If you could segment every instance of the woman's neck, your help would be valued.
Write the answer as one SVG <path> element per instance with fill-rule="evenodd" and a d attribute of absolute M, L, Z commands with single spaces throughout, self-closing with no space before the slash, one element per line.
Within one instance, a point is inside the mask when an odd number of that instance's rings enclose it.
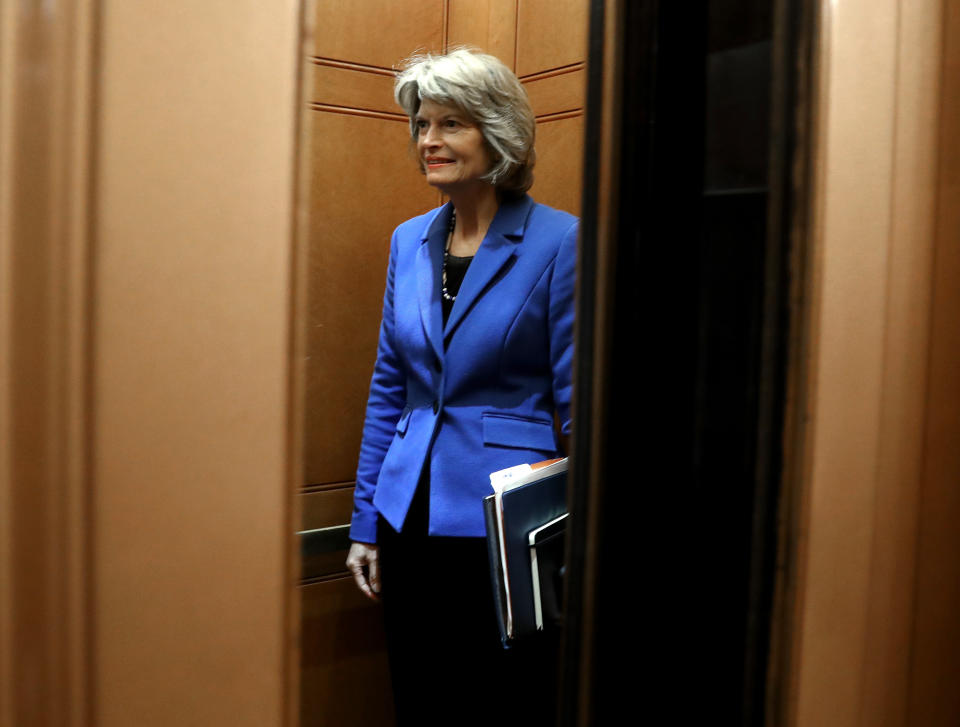
<path fill-rule="evenodd" d="M 473 188 L 449 193 L 450 198 L 456 212 L 456 225 L 450 247 L 450 255 L 467 256 L 475 254 L 482 242 L 499 206 L 495 188 L 487 183 Z"/>

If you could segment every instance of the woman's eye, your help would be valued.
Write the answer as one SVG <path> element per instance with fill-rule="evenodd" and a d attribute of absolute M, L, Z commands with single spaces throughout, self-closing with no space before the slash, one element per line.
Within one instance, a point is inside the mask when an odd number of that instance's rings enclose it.
<path fill-rule="evenodd" d="M 460 124 L 457 120 L 453 119 L 447 119 L 445 122 L 445 126 L 448 128 L 454 128 L 456 127 Z"/>

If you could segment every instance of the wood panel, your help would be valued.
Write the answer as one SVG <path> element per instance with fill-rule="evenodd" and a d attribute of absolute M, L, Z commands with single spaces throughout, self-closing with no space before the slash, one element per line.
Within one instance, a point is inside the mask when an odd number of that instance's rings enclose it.
<path fill-rule="evenodd" d="M 312 77 L 313 94 L 310 100 L 318 103 L 364 110 L 371 110 L 394 114 L 398 114 L 402 112 L 393 99 L 393 74 L 373 72 L 356 68 L 311 64 L 308 68 L 308 72 Z"/>
<path fill-rule="evenodd" d="M 940 51 L 939 28 L 940 0 L 909 0 L 908 7 L 900 0 L 897 39 L 897 77 L 894 119 L 893 176 L 889 209 L 891 217 L 881 409 L 878 439 L 870 581 L 866 610 L 867 653 L 864 660 L 859 724 L 863 727 L 904 727 L 915 724 L 936 725 L 940 722 L 904 720 L 910 695 L 910 658 L 914 613 L 919 511 L 922 498 L 921 488 L 928 363 L 925 353 L 930 347 L 930 290 L 932 282 L 935 221 L 930 208 L 936 193 L 937 121 Z"/>
<path fill-rule="evenodd" d="M 39 6 L 0 2 L 0 725 L 41 727 L 85 724 L 98 685 L 89 664 L 94 640 L 90 547 L 94 533 L 91 521 L 89 356 L 92 344 L 88 324 L 93 298 L 89 262 L 94 248 L 89 182 L 95 155 L 92 128 L 96 117 L 92 94 L 101 70 L 93 50 L 98 46 L 94 3 L 76 2 Z"/>
<path fill-rule="evenodd" d="M 921 492 L 916 589 L 916 615 L 914 623 L 909 702 L 905 724 L 944 727 L 960 724 L 960 619 L 960 486 L 960 364 L 960 207 L 960 139 L 955 132 L 960 126 L 960 2 L 950 0 L 942 4 L 943 61 L 940 94 L 937 204 L 935 210 L 936 237 L 932 303 L 932 315 L 928 402 L 926 415 L 925 462 Z"/>
<path fill-rule="evenodd" d="M 519 0 L 517 20 L 517 52 L 516 73 L 521 77 L 551 69 L 585 61 L 586 49 L 588 19 L 588 3 L 584 0 Z"/>
<path fill-rule="evenodd" d="M 947 727 L 960 721 L 960 703 L 955 686 L 960 669 L 960 633 L 955 616 L 960 606 L 960 538 L 955 524 L 960 515 L 958 437 L 960 388 L 957 280 L 960 276 L 960 195 L 958 154 L 953 132 L 960 120 L 957 87 L 960 64 L 950 50 L 960 24 L 960 3 L 935 0 L 852 1 L 824 6 L 817 122 L 816 236 L 813 245 L 809 399 L 804 408 L 806 455 L 801 477 L 806 488 L 794 546 L 798 561 L 793 683 L 788 701 L 789 724 L 798 727 Z"/>
<path fill-rule="evenodd" d="M 323 491 L 304 493 L 301 498 L 301 530 L 307 530 L 323 528 L 349 523 L 351 517 L 353 505 L 353 486 L 342 486 Z"/>
<path fill-rule="evenodd" d="M 405 0 L 401 5 L 392 0 L 353 0 L 349 2 L 316 2 L 315 53 L 320 57 L 391 69 L 401 60 L 417 49 L 439 51 L 443 46 L 444 14 L 444 0 Z"/>
<path fill-rule="evenodd" d="M 535 114 L 539 117 L 545 115 L 574 110 L 583 110 L 585 94 L 585 70 L 581 68 L 570 72 L 539 76 L 524 82 L 524 86 L 527 92 Z"/>
<path fill-rule="evenodd" d="M 583 116 L 578 115 L 567 118 L 537 122 L 537 163 L 535 169 L 535 183 L 530 193 L 538 202 L 579 215 L 581 202 L 583 142 Z"/>
<path fill-rule="evenodd" d="M 384 632 L 380 607 L 361 594 L 350 577 L 343 577 L 301 587 L 303 621 L 302 630 L 301 724 L 306 727 L 390 727 L 394 722 L 389 674 L 387 668 Z"/>
<path fill-rule="evenodd" d="M 313 129 L 308 306 L 305 480 L 307 484 L 351 481 L 355 475 L 364 410 L 375 357 L 391 234 L 397 223 L 437 206 L 438 193 L 426 184 L 408 150 L 409 128 L 405 122 L 317 111 L 310 116 Z"/>
<path fill-rule="evenodd" d="M 449 0 L 449 7 L 447 39 L 447 47 L 462 45 L 475 47 L 497 57 L 511 69 L 515 69 L 517 0 Z"/>
<path fill-rule="evenodd" d="M 876 467 L 882 394 L 885 300 L 889 253 L 890 217 L 881 213 L 891 198 L 894 90 L 897 0 L 881 2 L 857 0 L 835 6 L 836 33 L 824 44 L 830 54 L 829 87 L 824 87 L 824 157 L 820 165 L 821 239 L 816 242 L 821 261 L 814 339 L 817 343 L 811 410 L 810 510 L 807 560 L 808 576 L 799 651 L 803 659 L 798 685 L 797 726 L 826 725 L 852 727 L 857 726 L 866 644 L 866 607 L 871 566 Z M 871 122 L 863 123 L 868 108 Z"/>
<path fill-rule="evenodd" d="M 518 0 L 516 45 L 517 73 L 521 76 L 538 120 L 537 125 L 535 183 L 530 193 L 537 201 L 578 215 L 581 203 L 583 140 L 583 120 L 582 115 L 585 93 L 585 69 L 588 3 L 583 0 L 562 0 L 555 2 L 540 0 Z"/>
<path fill-rule="evenodd" d="M 800 651 L 804 663 L 799 675 L 797 725 L 857 725 L 866 641 L 866 598 L 869 591 L 879 417 L 881 411 L 885 298 L 889 248 L 889 216 L 872 213 L 888 204 L 891 193 L 893 79 L 896 53 L 896 1 L 881 3 L 854 2 L 836 7 L 840 22 L 830 48 L 831 75 L 825 133 L 830 145 L 823 150 L 844 149 L 844 153 L 826 156 L 821 165 L 822 224 L 820 298 L 815 337 L 817 344 L 814 400 L 810 404 L 814 426 L 810 471 L 811 504 L 807 560 L 810 578 L 806 589 Z M 863 127 L 863 110 L 870 108 L 878 114 L 868 127 Z M 855 24 L 864 22 L 870 12 L 871 33 L 865 34 Z"/>
<path fill-rule="evenodd" d="M 108 0 L 96 4 L 99 33 L 95 190 L 86 192 L 87 179 L 76 180 L 94 204 L 96 243 L 89 261 L 97 292 L 89 322 L 92 339 L 91 383 L 96 415 L 91 439 L 92 601 L 94 708 L 89 722 L 104 727 L 193 725 L 274 727 L 287 721 L 289 689 L 296 683 L 296 666 L 288 661 L 296 633 L 292 494 L 298 402 L 292 317 L 293 236 L 300 18 L 296 3 L 263 5 L 185 0 L 145 3 Z"/>

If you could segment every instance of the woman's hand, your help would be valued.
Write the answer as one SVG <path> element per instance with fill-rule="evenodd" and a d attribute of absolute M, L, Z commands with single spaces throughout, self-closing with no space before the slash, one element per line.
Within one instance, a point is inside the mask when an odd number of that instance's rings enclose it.
<path fill-rule="evenodd" d="M 346 561 L 347 568 L 353 575 L 357 587 L 369 598 L 375 601 L 379 601 L 380 584 L 379 561 L 379 547 L 373 544 L 353 542 L 350 548 Z"/>

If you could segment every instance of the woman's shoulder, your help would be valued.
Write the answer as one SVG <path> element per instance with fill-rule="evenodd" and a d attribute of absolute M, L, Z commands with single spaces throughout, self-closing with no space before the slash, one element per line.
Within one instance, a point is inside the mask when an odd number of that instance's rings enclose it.
<path fill-rule="evenodd" d="M 527 224 L 527 235 L 538 242 L 537 246 L 546 254 L 556 255 L 576 244 L 580 219 L 569 212 L 539 203 L 533 203 Z"/>
<path fill-rule="evenodd" d="M 532 207 L 528 224 L 540 227 L 546 227 L 564 232 L 570 229 L 579 223 L 579 218 L 567 211 L 551 207 L 545 204 L 534 202 Z"/>
<path fill-rule="evenodd" d="M 419 240 L 426 236 L 429 230 L 431 225 L 441 211 L 445 208 L 443 204 L 422 214 L 413 217 L 399 224 L 396 228 L 394 233 L 398 240 L 403 239 L 415 239 Z"/>

